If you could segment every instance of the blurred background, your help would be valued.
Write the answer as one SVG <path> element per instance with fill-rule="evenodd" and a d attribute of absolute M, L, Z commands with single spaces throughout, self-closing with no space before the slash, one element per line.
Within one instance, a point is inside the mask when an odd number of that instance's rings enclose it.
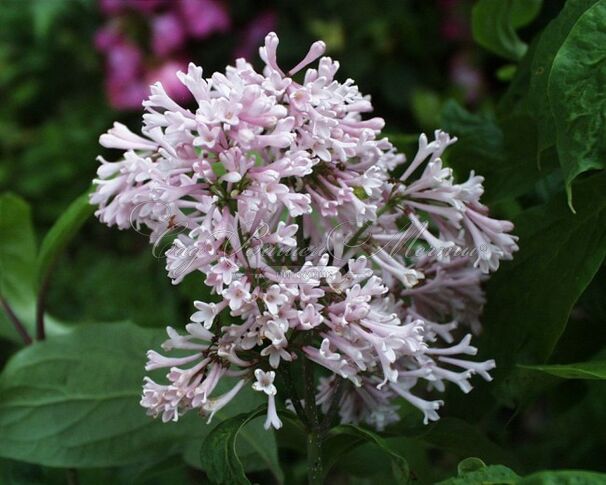
<path fill-rule="evenodd" d="M 276 31 L 280 38 L 280 63 L 294 66 L 314 40 L 325 40 L 329 55 L 341 61 L 340 79 L 353 78 L 363 93 L 371 94 L 377 115 L 386 118 L 386 131 L 403 150 L 413 145 L 420 131 L 432 131 L 458 116 L 487 128 L 488 152 L 494 140 L 489 128 L 497 104 L 514 79 L 516 65 L 480 47 L 471 36 L 471 0 L 406 1 L 354 0 L 281 0 L 1 0 L 0 9 L 0 192 L 13 191 L 32 204 L 35 230 L 39 240 L 74 198 L 86 191 L 95 175 L 97 155 L 104 154 L 97 139 L 116 119 L 138 130 L 143 99 L 148 95 L 148 85 L 160 80 L 175 99 L 187 104 L 188 96 L 174 74 L 191 61 L 203 67 L 208 75 L 243 56 L 258 66 L 257 51 L 267 31 Z M 190 313 L 192 300 L 203 297 L 200 283 L 191 279 L 174 288 L 165 275 L 164 261 L 152 257 L 145 235 L 107 228 L 90 218 L 56 268 L 48 299 L 48 309 L 56 319 L 68 322 L 107 322 L 128 319 L 143 327 L 180 326 Z M 503 407 L 483 421 L 489 437 L 508 444 L 522 470 L 581 467 L 606 470 L 605 454 L 606 393 L 603 386 L 589 389 L 581 381 L 565 381 L 550 389 L 522 411 Z M 595 353 L 604 340 L 604 288 L 606 281 L 603 269 L 583 296 L 571 316 L 578 323 L 565 331 L 562 342 L 576 342 L 574 353 L 566 353 L 569 346 L 559 345 L 558 362 L 570 362 Z M 500 200 L 489 175 L 487 185 L 497 215 L 513 217 L 526 207 L 549 200 L 560 191 L 561 175 L 556 171 L 516 193 L 514 198 Z M 409 448 L 408 453 L 416 470 L 424 470 L 426 479 L 456 466 L 457 458 L 448 453 Z M 521 38 L 530 40 L 558 13 L 564 1 L 545 1 L 533 22 L 517 31 Z M 474 421 L 474 408 L 466 401 L 454 399 L 445 412 Z M 372 473 L 372 450 L 359 449 L 358 472 L 361 477 Z M 0 361 L 18 347 L 2 339 Z"/>

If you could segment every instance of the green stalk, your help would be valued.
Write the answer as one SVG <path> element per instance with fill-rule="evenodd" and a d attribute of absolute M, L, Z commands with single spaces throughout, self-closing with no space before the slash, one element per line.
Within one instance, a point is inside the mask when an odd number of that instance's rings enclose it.
<path fill-rule="evenodd" d="M 321 485 L 323 480 L 322 443 L 323 437 L 322 429 L 319 420 L 317 407 L 315 401 L 315 382 L 314 377 L 313 364 L 303 357 L 302 362 L 303 368 L 305 405 L 308 418 L 307 453 L 308 471 L 308 481 L 309 485 Z"/>
<path fill-rule="evenodd" d="M 307 452 L 308 474 L 308 481 L 309 485 L 319 485 L 323 484 L 323 467 L 321 454 L 322 450 L 322 439 L 318 430 L 309 430 L 307 438 Z"/>

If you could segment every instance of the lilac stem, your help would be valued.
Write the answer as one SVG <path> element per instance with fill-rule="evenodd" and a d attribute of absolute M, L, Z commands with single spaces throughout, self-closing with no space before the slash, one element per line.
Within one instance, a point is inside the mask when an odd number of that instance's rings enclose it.
<path fill-rule="evenodd" d="M 27 330 L 23 324 L 14 312 L 10 305 L 5 299 L 0 296 L 0 305 L 6 314 L 8 318 L 13 324 L 16 330 L 26 345 L 30 345 L 32 343 L 32 339 L 29 334 Z"/>

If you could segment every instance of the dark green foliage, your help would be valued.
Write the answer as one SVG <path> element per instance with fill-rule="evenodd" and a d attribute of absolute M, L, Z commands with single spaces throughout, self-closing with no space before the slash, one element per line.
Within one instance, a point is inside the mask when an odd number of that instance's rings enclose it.
<path fill-rule="evenodd" d="M 279 17 L 280 63 L 293 66 L 310 40 L 322 37 L 341 66 L 340 78 L 352 77 L 372 100 L 396 147 L 411 156 L 420 132 L 443 128 L 460 139 L 443 156 L 461 182 L 473 171 L 485 178 L 484 200 L 494 216 L 513 219 L 521 250 L 488 281 L 482 333 L 476 341 L 481 357 L 497 360 L 493 383 L 479 383 L 470 395 L 447 391 L 442 421 L 422 426 L 418 413 L 402 400 L 399 411 L 402 420 L 380 433 L 345 424 L 328 431 L 323 444 L 324 469 L 328 483 L 364 484 L 368 483 L 574 485 L 606 483 L 606 337 L 606 43 L 606 0 L 485 0 L 458 3 L 450 12 L 437 6 L 450 2 L 348 1 L 228 2 L 236 25 L 264 7 L 275 8 Z M 96 169 L 95 155 L 114 156 L 98 147 L 98 136 L 117 118 L 137 129 L 133 115 L 110 110 L 103 94 L 103 60 L 94 50 L 92 37 L 103 20 L 94 0 L 6 0 L 0 3 L 0 296 L 22 325 L 21 331 L 5 311 L 0 310 L 0 483 L 12 484 L 85 484 L 260 483 L 304 483 L 307 472 L 304 427 L 284 411 L 284 427 L 276 433 L 264 431 L 260 394 L 247 389 L 208 425 L 192 412 L 177 423 L 163 424 L 148 417 L 139 405 L 146 350 L 162 343 L 165 325 L 183 326 L 192 310 L 192 299 L 211 300 L 201 274 L 191 275 L 176 289 L 165 276 L 163 254 L 151 255 L 145 236 L 106 229 L 92 219 L 86 193 Z M 191 55 L 209 73 L 228 63 L 238 36 L 210 39 Z M 36 336 L 36 307 L 42 304 L 47 340 L 25 345 Z M 461 38 L 440 38 L 445 24 L 455 19 L 467 29 Z M 465 80 L 478 76 L 474 90 L 468 92 L 455 75 L 463 59 Z"/>

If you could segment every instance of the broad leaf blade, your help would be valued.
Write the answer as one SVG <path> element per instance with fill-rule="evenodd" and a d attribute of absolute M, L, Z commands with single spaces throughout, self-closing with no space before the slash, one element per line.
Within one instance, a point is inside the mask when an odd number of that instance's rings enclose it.
<path fill-rule="evenodd" d="M 26 302 L 34 292 L 36 248 L 35 239 L 31 218 L 31 212 L 27 203 L 16 195 L 8 193 L 0 196 L 0 294 L 12 304 L 17 304 Z"/>
<path fill-rule="evenodd" d="M 557 149 L 568 191 L 573 180 L 580 174 L 589 170 L 606 168 L 606 139 L 605 132 L 606 110 L 606 94 L 604 90 L 604 81 L 606 77 L 606 31 L 603 27 L 606 23 L 606 1 L 600 1 L 583 13 L 559 50 L 552 66 L 548 93 L 555 121 L 557 136 Z"/>
<path fill-rule="evenodd" d="M 484 356 L 495 358 L 497 363 L 496 375 L 502 377 L 510 373 L 514 364 L 545 362 L 552 352 L 564 329 L 572 308 L 600 267 L 606 254 L 606 200 L 604 193 L 606 174 L 602 173 L 578 183 L 577 214 L 571 213 L 563 198 L 556 198 L 547 204 L 524 212 L 514 221 L 516 225 L 515 233 L 519 235 L 520 250 L 511 263 L 504 264 L 498 273 L 494 275 L 488 285 L 487 299 L 488 303 L 484 313 L 485 331 L 478 345 Z"/>
<path fill-rule="evenodd" d="M 64 467 L 93 467 L 116 466 L 157 459 L 181 453 L 186 443 L 193 439 L 200 440 L 223 418 L 258 404 L 258 398 L 252 390 L 243 389 L 238 397 L 237 406 L 227 406 L 223 415 L 218 414 L 209 427 L 196 413 L 190 413 L 175 423 L 163 423 L 147 416 L 139 404 L 146 350 L 156 347 L 165 338 L 160 331 L 140 328 L 129 323 L 116 324 L 95 324 L 78 327 L 69 334 L 52 338 L 21 350 L 9 362 L 0 376 L 0 456 L 49 466 Z"/>
<path fill-rule="evenodd" d="M 539 130 L 538 154 L 552 146 L 556 146 L 569 193 L 571 183 L 577 175 L 590 168 L 605 168 L 606 144 L 603 132 L 606 98 L 602 89 L 606 66 L 606 51 L 603 47 L 606 39 L 602 26 L 606 18 L 606 3 L 602 0 L 568 0 L 560 14 L 548 26 L 539 38 L 532 65 L 529 99 Z"/>
<path fill-rule="evenodd" d="M 26 314 L 33 319 L 33 308 L 28 309 L 28 305 L 35 299 L 34 292 L 36 268 L 36 247 L 30 209 L 27 203 L 16 195 L 8 193 L 0 196 L 0 296 L 8 302 L 18 316 L 23 319 Z M 18 341 L 18 335 L 0 308 L 0 335 Z"/>
<path fill-rule="evenodd" d="M 511 23 L 514 28 L 521 28 L 531 23 L 536 18 L 540 11 L 543 3 L 543 0 L 513 0 L 510 18 Z"/>
<path fill-rule="evenodd" d="M 531 108 L 539 125 L 539 151 L 543 151 L 550 146 L 555 144 L 555 120 L 551 109 L 548 91 L 551 75 L 551 70 L 559 49 L 582 14 L 594 4 L 597 0 L 572 0 L 565 3 L 564 7 L 560 13 L 547 27 L 540 36 L 532 62 L 529 97 Z"/>

